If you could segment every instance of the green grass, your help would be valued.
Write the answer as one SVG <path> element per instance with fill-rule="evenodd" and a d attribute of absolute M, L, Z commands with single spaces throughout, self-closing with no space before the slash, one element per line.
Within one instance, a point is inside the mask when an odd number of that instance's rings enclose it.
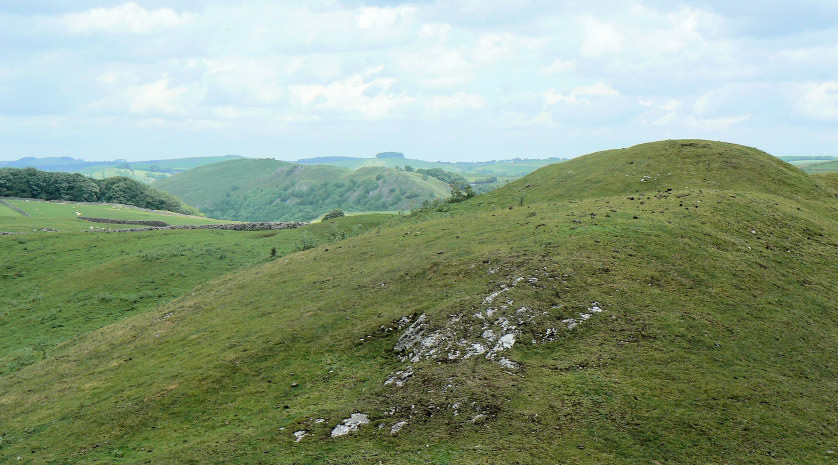
<path fill-rule="evenodd" d="M 17 217 L 10 217 L 0 214 L 0 231 L 29 231 L 33 229 L 50 228 L 65 231 L 81 231 L 98 228 L 124 229 L 137 226 L 112 224 L 94 223 L 78 219 L 79 216 L 131 220 L 158 220 L 174 225 L 197 224 L 210 224 L 225 223 L 229 221 L 163 212 L 154 212 L 121 205 L 103 205 L 66 202 L 48 202 L 29 199 L 6 199 L 7 202 L 30 214 L 32 217 L 23 217 L 16 213 Z"/>
<path fill-rule="evenodd" d="M 520 159 L 500 160 L 480 162 L 460 162 L 454 163 L 429 161 L 405 158 L 338 158 L 322 163 L 328 165 L 346 168 L 354 170 L 364 167 L 370 167 L 403 168 L 406 164 L 415 169 L 427 169 L 438 168 L 458 174 L 470 179 L 474 178 L 494 176 L 516 179 L 545 166 L 560 161 L 556 158 L 540 159 Z"/>
<path fill-rule="evenodd" d="M 17 305 L 45 305 L 8 314 L 26 339 L 32 361 L 0 379 L 0 460 L 36 463 L 706 463 L 828 463 L 835 460 L 838 401 L 838 307 L 836 295 L 838 228 L 835 194 L 829 184 L 747 148 L 703 141 L 672 141 L 581 157 L 574 165 L 545 168 L 501 190 L 452 206 L 449 211 L 394 217 L 354 216 L 265 237 L 231 234 L 206 239 L 240 251 L 242 265 L 181 282 L 175 301 L 97 323 L 38 354 L 47 329 L 36 320 L 80 290 L 53 297 L 61 285 L 40 285 L 47 262 L 24 264 L 20 256 L 44 260 L 69 254 L 64 265 L 115 260 L 133 236 L 113 234 L 26 235 L 0 238 L 5 263 L 31 267 L 32 282 L 3 277 L 3 298 L 14 289 Z M 489 305 L 483 299 L 519 278 L 527 278 L 492 303 L 500 315 L 531 314 L 508 356 L 523 368 L 510 372 L 480 357 L 465 361 L 423 360 L 410 364 L 415 373 L 401 389 L 383 384 L 391 373 L 406 366 L 392 350 L 402 330 L 391 330 L 402 317 L 426 313 L 432 329 L 449 329 L 461 337 L 472 337 L 465 326 Z M 204 239 L 180 231 L 138 237 L 130 259 L 168 271 L 203 259 L 176 251 Z M 372 422 L 346 437 L 330 438 L 330 430 L 353 412 L 366 412 Z M 561 320 L 577 316 L 595 301 L 605 310 L 571 330 Z M 123 291 L 135 294 L 172 285 L 157 282 Z M 672 173 L 666 182 L 637 180 L 650 173 Z M 285 255 L 303 243 L 328 239 L 337 240 Z M 115 290 L 99 290 L 108 302 L 125 301 Z M 392 424 L 409 421 L 397 437 L 389 434 Z M 277 247 L 280 258 L 265 259 L 266 246 Z M 292 433 L 300 429 L 311 433 L 297 444 Z M 95 312 L 80 303 L 77 318 Z M 341 229 L 357 234 L 342 241 Z"/>
<path fill-rule="evenodd" d="M 35 233 L 0 237 L 0 280 L 3 284 L 0 296 L 0 332 L 16 336 L 0 339 L 0 373 L 9 373 L 37 360 L 33 346 L 43 342 L 50 348 L 119 320 L 153 309 L 196 286 L 222 274 L 297 251 L 304 237 L 315 243 L 327 243 L 345 235 L 357 234 L 387 219 L 385 215 L 367 215 L 295 230 L 241 232 L 214 230 L 180 230 L 133 233 L 99 232 L 77 233 Z"/>
<path fill-rule="evenodd" d="M 21 214 L 12 209 L 5 205 L 1 204 L 0 205 L 0 217 L 7 217 L 16 218 L 21 216 Z"/>
<path fill-rule="evenodd" d="M 164 177 L 169 176 L 171 174 L 137 169 L 130 169 L 118 168 L 114 166 L 94 166 L 96 167 L 87 168 L 79 170 L 80 173 L 95 179 L 102 179 L 117 176 L 122 176 L 130 178 L 146 184 L 150 184 L 156 181 L 161 174 Z"/>
<path fill-rule="evenodd" d="M 809 173 L 836 172 L 838 172 L 838 160 L 834 161 L 819 162 L 802 165 L 800 168 Z"/>

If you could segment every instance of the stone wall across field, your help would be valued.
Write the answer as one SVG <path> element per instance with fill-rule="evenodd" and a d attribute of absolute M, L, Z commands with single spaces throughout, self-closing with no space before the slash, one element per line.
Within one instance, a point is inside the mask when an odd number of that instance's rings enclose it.
<path fill-rule="evenodd" d="M 108 230 L 112 232 L 137 232 L 161 230 L 207 229 L 243 231 L 277 230 L 292 229 L 307 225 L 309 224 L 305 222 L 253 222 L 249 223 L 237 223 L 215 224 L 191 225 L 173 225 L 162 227 L 150 227 L 138 228 L 118 229 Z"/>
<path fill-rule="evenodd" d="M 0 200 L 0 204 L 2 204 L 8 207 L 26 217 L 30 217 L 31 215 L 30 214 L 11 204 L 2 200 Z"/>
<path fill-rule="evenodd" d="M 167 223 L 162 221 L 152 220 L 127 220 L 115 219 L 92 217 L 79 216 L 78 219 L 99 223 L 118 224 L 137 225 L 157 227 L 166 227 L 171 226 Z"/>

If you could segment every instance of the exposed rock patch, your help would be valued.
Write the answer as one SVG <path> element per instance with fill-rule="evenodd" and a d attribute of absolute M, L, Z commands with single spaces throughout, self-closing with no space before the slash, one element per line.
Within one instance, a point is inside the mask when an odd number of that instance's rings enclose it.
<path fill-rule="evenodd" d="M 331 437 L 338 437 L 343 436 L 357 430 L 361 425 L 368 424 L 369 420 L 366 414 L 360 413 L 353 413 L 350 417 L 345 419 L 332 430 Z"/>

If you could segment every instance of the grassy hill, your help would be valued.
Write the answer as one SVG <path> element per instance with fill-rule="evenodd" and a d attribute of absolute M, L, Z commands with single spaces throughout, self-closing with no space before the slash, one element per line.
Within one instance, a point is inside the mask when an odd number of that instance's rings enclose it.
<path fill-rule="evenodd" d="M 300 165 L 269 159 L 241 159 L 203 166 L 156 182 L 153 186 L 192 202 L 210 216 L 239 220 L 311 220 L 335 208 L 357 211 L 381 211 L 404 210 L 419 206 L 425 200 L 447 197 L 450 189 L 446 184 L 434 178 L 413 173 L 382 168 L 366 167 L 355 170 L 323 165 Z"/>
<path fill-rule="evenodd" d="M 479 162 L 435 162 L 416 159 L 402 158 L 321 157 L 320 157 L 297 160 L 297 164 L 314 164 L 335 166 L 351 169 L 357 169 L 365 167 L 403 168 L 407 165 L 415 169 L 442 169 L 465 177 L 472 182 L 492 176 L 499 178 L 501 182 L 517 179 L 539 168 L 565 160 L 561 158 L 527 159 L 520 158 Z"/>
<path fill-rule="evenodd" d="M 809 173 L 834 172 L 838 172 L 838 160 L 832 161 L 813 163 L 804 165 L 800 167 L 800 168 Z"/>
<path fill-rule="evenodd" d="M 0 161 L 0 167 L 26 168 L 31 167 L 47 171 L 55 171 L 80 173 L 95 179 L 102 179 L 117 176 L 124 176 L 148 184 L 176 173 L 185 171 L 196 167 L 227 160 L 241 158 L 240 156 L 226 155 L 227 156 L 204 157 L 195 157 L 129 162 L 125 159 L 105 162 L 93 162 L 67 157 L 27 157 L 12 161 Z"/>
<path fill-rule="evenodd" d="M 61 201 L 47 201 L 32 199 L 18 199 L 2 198 L 4 202 L 16 207 L 30 216 L 26 217 L 8 207 L 0 205 L 0 221 L 0 231 L 11 232 L 24 232 L 42 228 L 48 228 L 63 231 L 83 231 L 97 228 L 128 228 L 133 226 L 105 224 L 96 224 L 78 219 L 78 216 L 124 220 L 162 221 L 172 225 L 201 224 L 213 224 L 224 223 L 228 221 L 196 216 L 185 215 L 169 212 L 148 210 L 120 204 L 98 204 Z"/>
<path fill-rule="evenodd" d="M 349 223 L 371 217 L 355 216 L 262 238 L 257 233 L 223 242 L 227 254 L 248 247 L 234 273 L 179 278 L 218 261 L 217 252 L 176 252 L 201 236 L 145 233 L 129 244 L 131 236 L 103 235 L 0 237 L 5 266 L 3 296 L 21 309 L 6 311 L 0 323 L 28 318 L 13 329 L 26 335 L 25 343 L 5 341 L 4 357 L 31 357 L 0 378 L 0 459 L 38 463 L 827 463 L 835 460 L 838 400 L 838 305 L 836 301 L 838 212 L 832 179 L 816 179 L 751 148 L 705 141 L 668 141 L 579 157 L 574 163 L 548 167 L 494 192 L 442 209 L 370 222 L 365 232 Z M 125 260 L 126 271 L 144 262 L 135 246 L 162 251 L 152 262 L 161 275 L 142 282 L 130 292 L 156 287 L 176 300 L 90 323 L 43 351 L 41 341 L 62 307 L 78 308 L 71 294 L 57 294 L 63 286 L 39 284 L 37 269 L 93 243 L 99 260 Z M 324 244 L 296 253 L 285 233 L 320 237 Z M 274 259 L 257 257 L 269 245 L 281 249 Z M 23 255 L 45 261 L 27 273 Z M 67 257 L 64 268 L 88 259 Z M 164 279 L 179 280 L 176 293 Z"/>

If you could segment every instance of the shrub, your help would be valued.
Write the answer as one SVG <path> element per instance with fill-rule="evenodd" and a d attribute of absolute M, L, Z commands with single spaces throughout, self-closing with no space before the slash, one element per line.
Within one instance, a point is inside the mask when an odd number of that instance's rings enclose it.
<path fill-rule="evenodd" d="M 345 214 L 341 209 L 337 208 L 324 215 L 323 220 L 327 220 L 345 216 Z"/>

